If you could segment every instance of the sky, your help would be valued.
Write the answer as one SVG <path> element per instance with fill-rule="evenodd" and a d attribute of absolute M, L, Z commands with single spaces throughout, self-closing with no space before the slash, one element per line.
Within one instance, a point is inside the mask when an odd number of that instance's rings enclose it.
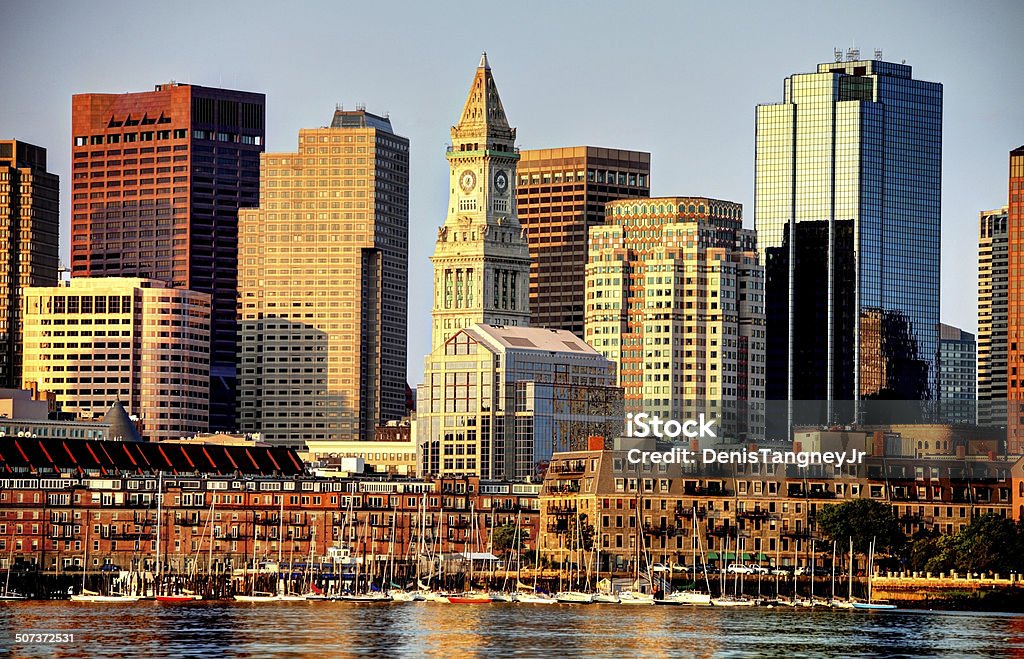
<path fill-rule="evenodd" d="M 651 152 L 651 195 L 704 195 L 743 203 L 747 226 L 753 224 L 754 106 L 781 101 L 783 78 L 833 60 L 833 48 L 859 47 L 864 57 L 880 47 L 886 60 L 911 64 L 915 77 L 944 84 L 942 219 L 942 322 L 976 331 L 977 211 L 1000 207 L 1007 202 L 1008 151 L 1024 143 L 1024 57 L 1019 40 L 1024 4 L 1013 0 L 981 2 L 684 2 L 562 1 L 556 2 L 265 2 L 23 2 L 0 0 L 0 139 L 18 138 L 48 148 L 49 169 L 61 175 L 62 261 L 68 263 L 71 95 L 75 93 L 148 91 L 170 80 L 266 93 L 268 151 L 295 151 L 299 128 L 328 125 L 336 104 L 389 114 L 396 132 L 410 139 L 409 383 L 421 381 L 423 358 L 430 346 L 431 275 L 429 258 L 447 207 L 449 126 L 457 121 L 481 52 L 486 50 L 507 115 L 523 149 L 590 144 Z"/>

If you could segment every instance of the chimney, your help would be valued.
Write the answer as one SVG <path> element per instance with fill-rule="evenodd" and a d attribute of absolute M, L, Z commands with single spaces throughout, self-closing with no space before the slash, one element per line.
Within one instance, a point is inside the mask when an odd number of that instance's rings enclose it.
<path fill-rule="evenodd" d="M 605 446 L 605 438 L 602 436 L 588 436 L 588 451 L 600 451 L 604 450 Z"/>
<path fill-rule="evenodd" d="M 872 455 L 877 456 L 885 456 L 885 438 L 884 431 L 877 430 L 873 432 L 872 451 Z"/>

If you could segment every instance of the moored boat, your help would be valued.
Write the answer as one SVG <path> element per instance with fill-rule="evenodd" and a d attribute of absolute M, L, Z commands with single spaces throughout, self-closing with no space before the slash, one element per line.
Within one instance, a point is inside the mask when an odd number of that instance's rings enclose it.
<path fill-rule="evenodd" d="M 448 601 L 453 604 L 488 604 L 492 602 L 492 598 L 488 593 L 467 592 L 459 595 L 452 595 L 448 596 Z"/>
<path fill-rule="evenodd" d="M 567 604 L 589 604 L 593 602 L 593 597 L 590 593 L 586 593 L 581 591 L 564 591 L 556 594 L 555 598 L 557 602 Z"/>
<path fill-rule="evenodd" d="M 551 596 L 538 593 L 518 593 L 515 597 L 515 601 L 525 604 L 553 604 L 557 603 L 557 600 Z"/>
<path fill-rule="evenodd" d="M 619 603 L 625 605 L 654 605 L 655 601 L 652 595 L 635 591 L 627 591 L 629 590 L 619 592 Z"/>
<path fill-rule="evenodd" d="M 202 599 L 202 597 L 198 595 L 188 594 L 174 594 L 172 595 L 159 595 L 155 596 L 155 600 L 160 602 L 175 603 L 196 601 Z"/>

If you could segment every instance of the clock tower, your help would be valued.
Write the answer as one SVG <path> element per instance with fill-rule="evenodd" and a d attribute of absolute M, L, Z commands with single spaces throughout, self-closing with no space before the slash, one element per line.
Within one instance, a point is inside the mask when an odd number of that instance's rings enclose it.
<path fill-rule="evenodd" d="M 530 316 L 528 307 L 530 258 L 524 231 L 518 221 L 514 193 L 519 155 L 514 144 L 516 132 L 508 123 L 485 52 L 481 58 L 458 124 L 451 128 L 451 143 L 447 153 L 450 170 L 450 195 L 447 216 L 439 231 L 432 262 L 434 269 L 434 289 L 432 349 L 436 349 L 461 329 L 479 323 L 501 326 L 528 326 Z"/>

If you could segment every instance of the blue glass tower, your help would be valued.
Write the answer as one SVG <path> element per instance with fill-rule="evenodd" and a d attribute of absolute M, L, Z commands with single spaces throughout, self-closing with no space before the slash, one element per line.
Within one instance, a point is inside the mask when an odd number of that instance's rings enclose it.
<path fill-rule="evenodd" d="M 766 399 L 821 402 L 809 405 L 789 404 L 788 424 L 857 421 L 861 407 L 851 402 L 870 400 L 928 400 L 934 398 L 940 279 L 940 217 L 942 85 L 914 79 L 910 66 L 852 56 L 849 60 L 818 65 L 817 71 L 786 77 L 783 102 L 758 106 L 756 124 L 755 222 L 760 257 L 766 268 Z M 786 432 L 776 414 L 776 436 Z"/>

